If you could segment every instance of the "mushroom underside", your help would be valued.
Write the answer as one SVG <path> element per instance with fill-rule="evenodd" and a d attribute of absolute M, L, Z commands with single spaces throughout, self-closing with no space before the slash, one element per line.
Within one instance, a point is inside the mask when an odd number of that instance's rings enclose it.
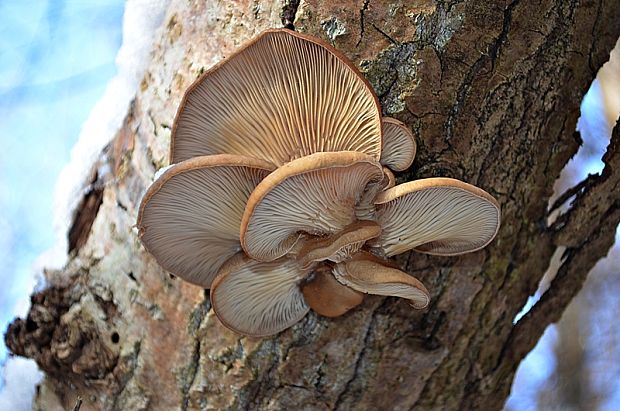
<path fill-rule="evenodd" d="M 279 166 L 292 160 L 318 152 L 355 151 L 367 154 L 378 162 L 381 152 L 382 142 L 380 108 L 376 97 L 369 84 L 353 64 L 327 43 L 286 29 L 266 30 L 234 54 L 208 71 L 189 88 L 178 111 L 172 133 L 171 152 L 172 162 L 179 162 L 196 156 L 225 153 L 239 154 L 264 159 Z"/>
<path fill-rule="evenodd" d="M 211 300 L 214 311 L 222 323 L 235 332 L 254 337 L 259 337 L 273 335 L 295 324 L 308 313 L 309 307 L 304 299 L 299 284 L 308 275 L 309 271 L 301 268 L 297 261 L 285 258 L 269 262 L 259 262 L 239 253 L 226 262 L 215 279 L 211 291 Z"/>
<path fill-rule="evenodd" d="M 401 184 L 380 193 L 375 200 L 377 220 L 383 229 L 381 235 L 368 243 L 385 256 L 393 256 L 413 249 L 424 253 L 442 255 L 455 255 L 477 250 L 487 245 L 496 235 L 500 222 L 499 206 L 494 198 L 482 190 L 461 181 L 447 178 L 428 178 Z"/>
<path fill-rule="evenodd" d="M 187 281 L 208 289 L 221 264 L 241 249 L 239 238 L 240 224 L 247 200 L 258 183 L 273 169 L 273 165 L 264 161 L 235 155 L 214 155 L 194 158 L 172 166 L 153 183 L 143 198 L 137 221 L 137 226 L 142 243 L 164 269 Z"/>

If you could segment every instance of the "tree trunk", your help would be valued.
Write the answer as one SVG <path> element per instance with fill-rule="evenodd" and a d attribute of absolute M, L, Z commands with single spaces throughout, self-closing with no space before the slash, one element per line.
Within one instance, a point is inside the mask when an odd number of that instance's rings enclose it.
<path fill-rule="evenodd" d="M 180 409 L 363 409 L 426 410 L 500 409 L 507 397 L 516 368 L 549 324 L 556 321 L 581 286 L 588 271 L 610 248 L 620 216 L 620 128 L 616 128 L 605 158 L 605 171 L 579 185 L 572 208 L 551 226 L 547 224 L 547 204 L 556 178 L 581 141 L 575 130 L 581 100 L 620 34 L 619 13 L 616 0 L 583 1 L 543 0 L 539 2 L 471 0 L 449 2 L 425 0 L 403 1 L 200 1 L 172 0 L 150 67 L 123 126 L 102 157 L 112 173 L 97 176 L 92 190 L 76 217 L 72 259 L 63 271 L 47 273 L 50 287 L 34 296 L 29 318 L 13 322 L 5 337 L 12 352 L 35 359 L 47 375 L 37 394 L 35 408 L 50 410 L 71 410 L 78 396 L 83 398 L 81 409 L 163 410 Z M 331 320 L 309 313 L 299 324 L 272 338 L 256 340 L 242 338 L 221 326 L 210 309 L 209 294 L 164 272 L 142 248 L 134 228 L 138 205 L 157 168 L 167 165 L 171 123 L 184 90 L 205 70 L 265 28 L 285 25 L 327 40 L 359 66 L 378 93 L 385 113 L 405 121 L 416 133 L 419 154 L 410 170 L 397 176 L 399 182 L 436 175 L 458 178 L 487 190 L 501 202 L 503 218 L 498 238 L 484 250 L 459 257 L 441 258 L 414 253 L 400 256 L 398 263 L 426 284 L 433 298 L 428 310 L 417 312 L 401 299 L 373 297 L 345 316 Z M 562 263 L 548 293 L 515 327 L 512 321 L 538 283 L 558 245 L 566 247 Z"/>

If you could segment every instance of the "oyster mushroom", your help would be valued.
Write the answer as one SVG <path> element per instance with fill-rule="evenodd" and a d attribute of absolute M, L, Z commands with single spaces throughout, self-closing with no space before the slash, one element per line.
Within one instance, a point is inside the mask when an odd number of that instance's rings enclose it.
<path fill-rule="evenodd" d="M 395 119 L 381 118 L 377 99 L 361 73 L 336 50 L 321 41 L 282 28 L 264 32 L 225 61 L 213 67 L 187 90 L 173 125 L 170 159 L 175 164 L 150 187 L 142 201 L 137 224 L 142 242 L 164 268 L 190 282 L 210 289 L 214 312 L 225 326 L 241 334 L 257 337 L 275 334 L 298 322 L 310 308 L 327 317 L 343 315 L 362 301 L 364 293 L 404 297 L 417 309 L 428 305 L 429 293 L 421 283 L 389 262 L 388 257 L 411 250 L 437 255 L 453 255 L 477 250 L 487 245 L 499 231 L 500 213 L 498 202 L 481 189 L 454 179 L 432 178 L 396 185 L 392 171 L 402 171 L 411 166 L 417 146 L 409 127 Z"/>
<path fill-rule="evenodd" d="M 409 128 L 403 123 L 393 118 L 387 117 L 382 117 L 383 131 L 383 143 L 380 162 L 384 165 L 395 171 L 403 171 L 410 167 L 415 157 L 416 151 L 416 144 L 415 139 Z"/>
<path fill-rule="evenodd" d="M 170 159 L 173 164 L 195 156 L 228 153 L 264 159 L 278 166 L 295 159 L 318 152 L 355 151 L 364 153 L 378 160 L 381 154 L 381 120 L 379 103 L 368 82 L 354 65 L 330 45 L 315 38 L 285 29 L 271 29 L 262 33 L 235 53 L 203 74 L 187 91 L 181 103 L 172 130 Z"/>
<path fill-rule="evenodd" d="M 493 197 L 481 189 L 458 180 L 447 178 L 427 178 L 398 185 L 379 194 L 375 201 L 377 209 L 377 220 L 383 229 L 381 235 L 369 243 L 386 256 L 393 256 L 413 249 L 422 253 L 450 256 L 475 251 L 485 247 L 496 235 L 500 225 L 500 206 Z"/>
<path fill-rule="evenodd" d="M 208 288 L 223 263 L 241 249 L 239 238 L 240 223 L 248 197 L 255 187 L 275 167 L 266 161 L 242 156 L 225 154 L 221 155 L 197 157 L 172 166 L 150 186 L 143 198 L 137 220 L 137 226 L 142 243 L 162 267 L 171 273 L 191 283 Z"/>
<path fill-rule="evenodd" d="M 295 324 L 308 312 L 309 308 L 302 294 L 299 284 L 308 274 L 308 270 L 303 270 L 299 263 L 292 259 L 285 258 L 269 262 L 260 262 L 252 259 L 242 253 L 238 253 L 227 261 L 221 269 L 212 286 L 210 292 L 211 302 L 215 313 L 222 323 L 227 327 L 238 333 L 253 337 L 260 337 L 275 334 Z"/>
<path fill-rule="evenodd" d="M 293 161 L 280 167 L 260 182 L 249 198 L 241 224 L 241 241 L 244 251 L 252 258 L 263 261 L 269 261 L 279 258 L 290 251 L 303 233 L 318 236 L 323 236 L 337 233 L 356 221 L 355 208 L 365 187 L 372 181 L 381 181 L 383 174 L 379 163 L 366 154 L 355 152 L 339 152 L 337 153 L 316 153 Z"/>
<path fill-rule="evenodd" d="M 363 293 L 387 296 L 394 296 L 407 299 L 414 308 L 419 309 L 425 308 L 430 303 L 430 295 L 428 291 L 420 281 L 396 268 L 386 265 L 384 261 L 369 254 L 359 253 L 351 259 L 335 265 L 333 272 L 336 279 L 343 284 Z"/>
<path fill-rule="evenodd" d="M 333 262 L 340 262 L 346 260 L 350 256 L 360 250 L 367 241 L 380 235 L 381 231 L 380 225 L 373 221 L 361 220 L 349 225 L 339 232 L 333 235 L 325 237 L 316 237 L 306 241 L 299 252 L 297 258 L 303 266 L 308 266 L 313 262 L 329 260 Z"/>
<path fill-rule="evenodd" d="M 313 277 L 308 281 L 302 285 L 301 289 L 305 300 L 312 310 L 318 314 L 327 317 L 337 317 L 342 315 L 362 303 L 364 296 L 363 294 L 341 283 L 332 275 L 330 266 L 325 265 L 320 265 L 314 271 Z"/>

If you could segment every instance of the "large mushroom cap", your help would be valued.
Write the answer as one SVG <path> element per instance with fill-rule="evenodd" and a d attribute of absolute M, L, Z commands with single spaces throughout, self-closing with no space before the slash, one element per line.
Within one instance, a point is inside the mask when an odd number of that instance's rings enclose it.
<path fill-rule="evenodd" d="M 371 157 L 362 153 L 352 152 L 339 152 L 335 153 L 316 153 L 293 161 L 280 167 L 264 179 L 256 188 L 248 200 L 241 226 L 241 240 L 243 248 L 249 256 L 258 260 L 268 261 L 281 257 L 293 248 L 301 233 L 307 233 L 313 235 L 327 235 L 339 232 L 356 220 L 355 209 L 364 189 L 370 181 L 380 181 L 383 177 L 381 166 Z"/>
<path fill-rule="evenodd" d="M 413 307 L 419 309 L 425 308 L 430 303 L 430 295 L 428 291 L 420 281 L 398 269 L 383 264 L 379 259 L 375 258 L 368 254 L 360 253 L 355 258 L 336 264 L 333 271 L 335 278 L 341 283 L 358 291 L 370 294 L 389 296 L 394 296 L 408 299 Z"/>
<path fill-rule="evenodd" d="M 415 157 L 416 151 L 416 144 L 414 136 L 408 127 L 403 123 L 393 118 L 387 117 L 383 117 L 382 121 L 383 125 L 383 143 L 380 162 L 395 171 L 403 171 L 410 167 Z"/>
<path fill-rule="evenodd" d="M 208 288 L 221 265 L 229 258 L 241 249 L 239 238 L 240 223 L 248 197 L 255 187 L 274 167 L 266 161 L 233 155 L 217 155 L 196 158 L 174 165 L 151 185 L 142 200 L 137 221 L 137 225 L 142 243 L 163 268 L 189 282 Z"/>
<path fill-rule="evenodd" d="M 381 151 L 381 123 L 379 103 L 370 86 L 358 70 L 340 53 L 328 44 L 311 37 L 285 29 L 272 29 L 264 32 L 236 53 L 208 71 L 188 89 L 177 114 L 172 133 L 171 162 L 179 162 L 195 156 L 224 153 L 238 154 L 267 160 L 279 166 L 294 159 L 317 152 L 342 151 L 356 151 L 366 153 L 378 161 Z"/>
<path fill-rule="evenodd" d="M 299 286 L 300 281 L 307 275 L 307 271 L 303 270 L 295 260 L 285 258 L 270 262 L 259 262 L 239 253 L 226 262 L 214 281 L 210 292 L 211 300 L 214 311 L 222 323 L 235 332 L 253 337 L 260 337 L 272 335 L 284 330 L 298 322 L 308 312 L 309 308 L 304 299 Z"/>
<path fill-rule="evenodd" d="M 481 189 L 458 180 L 447 178 L 428 178 L 414 181 L 399 185 L 380 193 L 375 200 L 378 221 L 382 228 L 382 234 L 376 239 L 371 241 L 372 245 L 379 248 L 386 256 L 393 256 L 412 249 L 429 254 L 444 255 L 455 255 L 473 251 L 483 248 L 495 237 L 500 225 L 500 206 L 493 197 Z"/>

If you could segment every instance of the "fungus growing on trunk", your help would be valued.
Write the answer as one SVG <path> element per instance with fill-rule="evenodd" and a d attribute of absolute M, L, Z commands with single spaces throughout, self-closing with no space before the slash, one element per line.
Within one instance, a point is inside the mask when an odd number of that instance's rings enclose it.
<path fill-rule="evenodd" d="M 383 178 L 382 170 L 379 164 L 369 156 L 359 152 L 339 152 L 335 153 L 316 153 L 293 161 L 280 167 L 260 182 L 249 198 L 241 224 L 241 244 L 248 255 L 258 260 L 269 261 L 281 257 L 291 250 L 302 233 L 318 236 L 331 235 L 339 232 L 356 221 L 355 206 L 359 201 L 361 192 L 372 181 L 377 181 Z"/>
<path fill-rule="evenodd" d="M 298 284 L 308 274 L 307 270 L 303 270 L 296 260 L 286 258 L 269 262 L 260 262 L 252 259 L 240 252 L 232 257 L 221 269 L 219 274 L 213 283 L 210 293 L 213 309 L 222 323 L 231 329 L 239 333 L 254 337 L 259 337 L 275 334 L 293 325 L 306 315 L 309 309 Z"/>
<path fill-rule="evenodd" d="M 383 143 L 380 162 L 394 171 L 403 171 L 410 167 L 415 157 L 416 151 L 416 143 L 413 135 L 408 127 L 403 123 L 398 120 L 388 117 L 383 117 L 382 121 L 383 129 Z"/>
<path fill-rule="evenodd" d="M 388 296 L 394 296 L 408 299 L 413 307 L 417 309 L 421 309 L 426 307 L 430 301 L 430 296 L 428 291 L 420 281 L 398 269 L 385 265 L 379 258 L 359 252 L 354 258 L 345 261 L 336 265 L 333 271 L 334 275 L 338 281 L 356 290 L 364 293 Z"/>
<path fill-rule="evenodd" d="M 308 281 L 302 285 L 302 292 L 307 303 L 317 314 L 328 317 L 337 317 L 342 315 L 363 302 L 364 295 L 338 281 L 331 272 L 331 268 L 327 265 L 320 265 L 314 271 L 314 276 Z"/>
<path fill-rule="evenodd" d="M 262 158 L 279 166 L 295 159 L 318 152 L 356 151 L 367 154 L 376 160 L 380 158 L 382 141 L 380 108 L 378 101 L 368 82 L 346 57 L 329 45 L 315 38 L 288 30 L 275 29 L 265 31 L 234 54 L 204 73 L 187 91 L 181 103 L 173 126 L 170 159 L 173 164 L 196 156 L 226 153 Z"/>
<path fill-rule="evenodd" d="M 445 178 L 429 178 L 395 186 L 394 172 L 410 168 L 417 148 L 410 129 L 398 120 L 381 117 L 377 99 L 360 72 L 332 47 L 319 40 L 284 29 L 268 30 L 230 57 L 207 72 L 186 92 L 174 122 L 171 146 L 171 162 L 175 164 L 153 183 L 143 198 L 137 221 L 141 241 L 162 267 L 185 280 L 209 289 L 213 310 L 224 325 L 238 333 L 255 337 L 273 335 L 297 323 L 310 308 L 327 317 L 340 316 L 362 302 L 364 294 L 404 297 L 416 309 L 427 307 L 430 297 L 428 290 L 416 279 L 398 268 L 386 258 L 410 250 L 439 255 L 453 255 L 477 250 L 487 245 L 496 235 L 500 221 L 499 203 L 483 190 L 457 180 Z"/>
<path fill-rule="evenodd" d="M 379 194 L 375 200 L 378 221 L 382 228 L 382 235 L 371 243 L 388 257 L 414 249 L 419 252 L 438 255 L 456 255 L 478 250 L 486 246 L 496 235 L 500 222 L 500 208 L 496 200 L 483 190 L 458 180 L 447 178 L 428 178 L 401 184 Z"/>
<path fill-rule="evenodd" d="M 257 184 L 274 169 L 273 165 L 265 161 L 241 156 L 224 154 L 220 155 L 197 157 L 172 166 L 148 189 L 142 200 L 137 220 L 137 226 L 142 243 L 162 267 L 171 273 L 191 283 L 208 288 L 223 263 L 241 249 L 239 238 L 239 227 L 247 200 Z"/>
<path fill-rule="evenodd" d="M 298 258 L 304 266 L 308 266 L 313 262 L 328 260 L 334 262 L 341 262 L 347 259 L 352 255 L 358 252 L 367 241 L 380 235 L 381 231 L 380 225 L 375 222 L 366 220 L 360 220 L 344 228 L 341 232 L 325 237 L 317 237 L 306 241 L 302 248 L 298 253 Z"/>

